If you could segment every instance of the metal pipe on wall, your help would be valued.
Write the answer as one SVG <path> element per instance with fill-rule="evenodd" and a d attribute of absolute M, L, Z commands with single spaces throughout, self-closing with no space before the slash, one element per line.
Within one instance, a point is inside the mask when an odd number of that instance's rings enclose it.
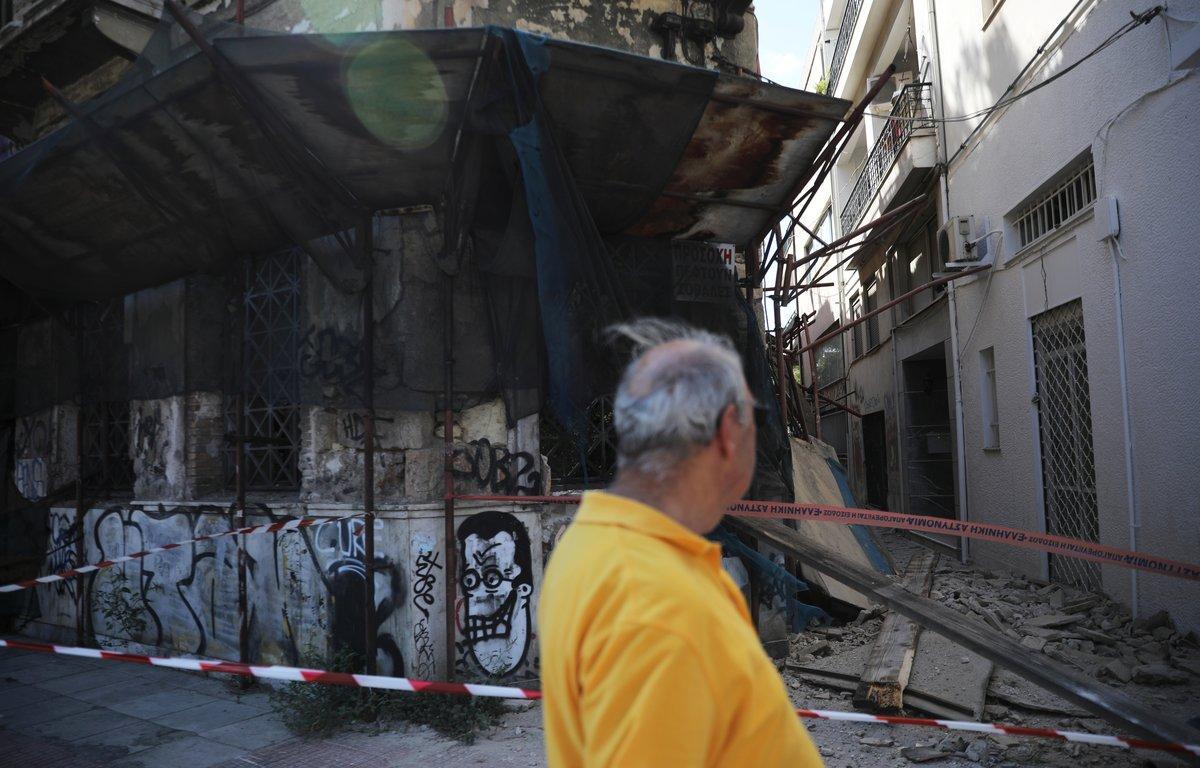
<path fill-rule="evenodd" d="M 446 680 L 453 680 L 455 671 L 455 631 L 457 575 L 457 555 L 454 525 L 455 508 L 453 476 L 453 306 L 453 277 L 446 275 L 443 279 L 443 422 L 444 545 L 446 558 L 445 615 L 446 649 Z"/>
<path fill-rule="evenodd" d="M 87 562 L 84 544 L 84 529 L 85 506 L 83 494 L 83 407 L 82 384 L 83 364 L 82 322 L 78 322 L 76 330 L 79 340 L 79 374 L 80 380 L 79 405 L 76 415 L 75 435 L 76 439 L 75 453 L 77 473 L 76 485 L 75 542 L 75 553 L 78 566 Z M 86 620 L 86 591 L 82 580 L 76 583 L 75 595 L 76 605 L 76 645 L 82 647 L 84 643 Z"/>
<path fill-rule="evenodd" d="M 374 570 L 375 562 L 375 492 L 374 469 L 375 448 L 374 367 L 374 330 L 373 291 L 374 275 L 373 216 L 367 213 L 359 223 L 356 239 L 366 266 L 362 301 L 364 388 L 363 394 L 364 416 L 364 470 L 363 474 L 364 530 L 364 625 L 365 637 L 364 650 L 366 670 L 369 675 L 376 672 L 376 623 Z"/>
<path fill-rule="evenodd" d="M 235 399 L 236 414 L 235 419 L 235 469 L 236 499 L 239 527 L 246 528 L 246 459 L 245 378 L 245 337 L 240 337 L 238 360 L 238 393 Z M 249 664 L 249 636 L 247 580 L 247 566 L 244 535 L 237 537 L 239 640 L 239 662 Z M 248 264 L 243 264 L 240 303 L 240 324 L 241 334 L 245 334 L 247 309 L 246 300 L 248 289 Z"/>

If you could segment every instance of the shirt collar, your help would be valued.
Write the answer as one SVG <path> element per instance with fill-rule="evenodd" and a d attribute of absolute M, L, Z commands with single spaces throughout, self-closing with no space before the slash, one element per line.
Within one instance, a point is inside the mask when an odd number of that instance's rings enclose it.
<path fill-rule="evenodd" d="M 705 539 L 655 508 L 626 497 L 602 491 L 589 491 L 585 493 L 575 521 L 579 523 L 617 526 L 660 539 L 693 555 L 720 558 L 720 545 Z"/>

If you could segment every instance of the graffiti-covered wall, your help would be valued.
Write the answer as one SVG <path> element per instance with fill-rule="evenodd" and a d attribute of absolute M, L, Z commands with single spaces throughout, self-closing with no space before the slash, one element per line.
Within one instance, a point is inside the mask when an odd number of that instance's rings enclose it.
<path fill-rule="evenodd" d="M 23 633 L 56 641 L 74 640 L 76 589 L 82 589 L 90 620 L 87 635 L 102 646 L 149 646 L 164 654 L 238 660 L 241 619 L 238 609 L 238 538 L 223 537 L 199 542 L 69 580 L 39 586 L 26 593 Z M 335 520 L 292 532 L 245 536 L 249 661 L 270 664 L 317 663 L 332 649 L 363 653 L 366 633 L 364 627 L 365 531 L 362 519 Z M 456 625 L 455 674 L 462 679 L 485 678 L 525 679 L 536 675 L 535 608 L 543 567 L 541 517 L 537 508 L 493 507 L 460 502 L 452 541 L 459 566 L 453 611 Z M 434 679 L 445 677 L 446 546 L 442 505 L 426 504 L 381 510 L 375 522 L 376 661 L 380 673 Z M 85 518 L 85 557 L 90 563 L 230 529 L 232 507 L 197 503 L 171 506 L 130 504 L 89 510 Z M 44 574 L 76 565 L 74 547 L 60 545 L 70 538 L 74 509 L 53 509 L 50 514 Z M 247 516 L 250 525 L 302 514 L 335 517 L 355 513 L 348 505 L 270 508 L 257 504 Z"/>

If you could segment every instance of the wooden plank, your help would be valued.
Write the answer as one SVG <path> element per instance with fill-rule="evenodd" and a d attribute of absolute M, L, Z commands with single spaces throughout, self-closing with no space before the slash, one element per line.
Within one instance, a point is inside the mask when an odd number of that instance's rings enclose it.
<path fill-rule="evenodd" d="M 826 456 L 837 457 L 830 447 L 816 441 L 808 442 L 794 438 L 790 440 L 794 494 L 794 502 L 845 506 L 841 491 L 826 462 Z M 793 521 L 797 530 L 807 539 L 816 543 L 823 549 L 836 552 L 856 563 L 868 568 L 872 567 L 869 559 L 849 526 L 828 524 L 823 522 L 798 520 Z M 804 564 L 801 571 L 802 577 L 834 598 L 861 608 L 870 608 L 871 602 L 867 596 L 822 572 Z"/>
<path fill-rule="evenodd" d="M 727 517 L 726 521 L 795 556 L 802 562 L 857 590 L 870 594 L 877 602 L 903 614 L 932 630 L 1095 714 L 1131 734 L 1162 741 L 1188 743 L 1195 739 L 1195 731 L 1161 711 L 1152 709 L 1074 669 L 1053 661 L 1041 654 L 1034 654 L 1010 638 L 996 632 L 981 622 L 929 599 L 907 592 L 888 578 L 855 563 L 835 552 L 826 551 L 806 540 L 796 531 L 773 520 Z"/>
<path fill-rule="evenodd" d="M 921 629 L 920 625 L 899 613 L 892 611 L 887 614 L 854 694 L 853 702 L 856 706 L 883 712 L 898 712 L 903 709 L 905 688 L 909 681 Z M 933 568 L 937 557 L 932 551 L 922 550 L 912 556 L 900 583 L 902 587 L 913 594 L 928 596 L 932 582 Z"/>

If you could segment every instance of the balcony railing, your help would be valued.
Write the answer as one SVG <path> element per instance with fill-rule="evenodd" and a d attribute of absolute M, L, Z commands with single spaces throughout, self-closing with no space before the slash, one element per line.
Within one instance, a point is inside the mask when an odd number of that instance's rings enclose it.
<path fill-rule="evenodd" d="M 845 60 L 863 0 L 849 0 L 845 8 L 828 74 L 827 89 L 826 93 L 833 95 Z"/>
<path fill-rule="evenodd" d="M 904 87 L 867 158 L 858 173 L 857 178 L 848 196 L 840 218 L 843 233 L 852 230 L 878 191 L 884 179 L 909 138 L 916 131 L 933 127 L 931 88 L 929 83 L 914 83 Z"/>

